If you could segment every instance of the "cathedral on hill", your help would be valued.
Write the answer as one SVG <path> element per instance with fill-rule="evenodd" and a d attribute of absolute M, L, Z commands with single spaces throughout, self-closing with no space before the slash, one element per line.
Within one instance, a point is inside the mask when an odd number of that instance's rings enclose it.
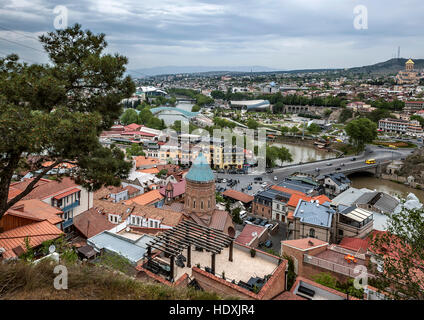
<path fill-rule="evenodd" d="M 417 84 L 419 81 L 418 72 L 414 70 L 414 64 L 415 64 L 412 59 L 409 59 L 405 64 L 405 70 L 399 71 L 396 77 L 396 79 L 397 83 L 401 85 L 406 84 Z"/>

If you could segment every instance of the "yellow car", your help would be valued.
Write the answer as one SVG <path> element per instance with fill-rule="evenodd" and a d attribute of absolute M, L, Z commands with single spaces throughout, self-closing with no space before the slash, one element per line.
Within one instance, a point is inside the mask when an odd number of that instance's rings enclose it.
<path fill-rule="evenodd" d="M 375 159 L 369 159 L 364 162 L 367 164 L 375 164 L 376 163 Z"/>
<path fill-rule="evenodd" d="M 396 149 L 397 149 L 397 147 L 393 145 L 389 145 L 389 148 Z"/>

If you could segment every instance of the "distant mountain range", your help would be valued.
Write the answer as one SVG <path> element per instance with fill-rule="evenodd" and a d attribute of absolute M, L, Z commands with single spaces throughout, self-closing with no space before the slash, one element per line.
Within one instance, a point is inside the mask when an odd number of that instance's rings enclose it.
<path fill-rule="evenodd" d="M 193 74 L 191 73 L 214 75 L 232 74 L 243 75 L 252 73 L 256 74 L 265 74 L 274 73 L 278 74 L 283 73 L 306 73 L 327 72 L 331 71 L 334 72 L 364 74 L 374 75 L 395 74 L 399 71 L 405 69 L 405 62 L 409 59 L 401 58 L 395 58 L 387 61 L 366 66 L 341 69 L 313 69 L 291 70 L 278 70 L 263 66 L 237 66 L 233 67 L 227 66 L 169 66 L 146 68 L 131 70 L 127 72 L 135 78 L 139 78 L 143 76 L 171 75 L 176 74 Z M 413 59 L 415 63 L 415 69 L 424 69 L 424 59 Z"/>
<path fill-rule="evenodd" d="M 278 71 L 275 69 L 263 66 L 162 66 L 164 67 L 159 67 L 143 68 L 139 69 L 129 70 L 129 74 L 135 77 L 139 77 L 143 75 L 149 76 L 162 75 L 181 74 L 194 73 L 223 72 L 256 72 L 267 72 Z"/>

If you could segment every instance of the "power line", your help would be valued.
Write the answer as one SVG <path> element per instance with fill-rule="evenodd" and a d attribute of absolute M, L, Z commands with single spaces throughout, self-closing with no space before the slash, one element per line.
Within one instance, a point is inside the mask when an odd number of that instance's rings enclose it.
<path fill-rule="evenodd" d="M 28 48 L 42 53 L 46 53 L 44 51 L 28 46 L 14 41 L 10 40 L 0 37 L 0 39 L 14 44 L 20 45 L 20 46 Z"/>
<path fill-rule="evenodd" d="M 13 33 L 26 37 L 30 39 L 36 40 L 38 41 L 39 39 L 32 36 L 30 36 L 20 32 L 18 32 L 9 28 L 5 27 L 1 25 L 0 24 L 0 28 Z"/>

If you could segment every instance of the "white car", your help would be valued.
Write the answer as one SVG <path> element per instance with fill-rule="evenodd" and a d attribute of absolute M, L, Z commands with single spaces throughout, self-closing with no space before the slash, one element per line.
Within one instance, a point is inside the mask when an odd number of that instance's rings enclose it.
<path fill-rule="evenodd" d="M 261 184 L 261 188 L 262 186 L 263 188 L 267 186 L 268 184 L 265 182 Z"/>
<path fill-rule="evenodd" d="M 273 224 L 266 224 L 265 227 L 269 229 L 270 229 L 275 225 Z"/>
<path fill-rule="evenodd" d="M 274 176 L 274 181 L 277 181 L 278 180 L 277 176 Z"/>
<path fill-rule="evenodd" d="M 228 180 L 224 179 L 223 178 L 222 183 L 227 183 L 227 181 Z"/>
<path fill-rule="evenodd" d="M 245 219 L 247 216 L 247 212 L 245 210 L 241 210 L 243 211 L 240 211 L 239 215 L 241 219 Z"/>

